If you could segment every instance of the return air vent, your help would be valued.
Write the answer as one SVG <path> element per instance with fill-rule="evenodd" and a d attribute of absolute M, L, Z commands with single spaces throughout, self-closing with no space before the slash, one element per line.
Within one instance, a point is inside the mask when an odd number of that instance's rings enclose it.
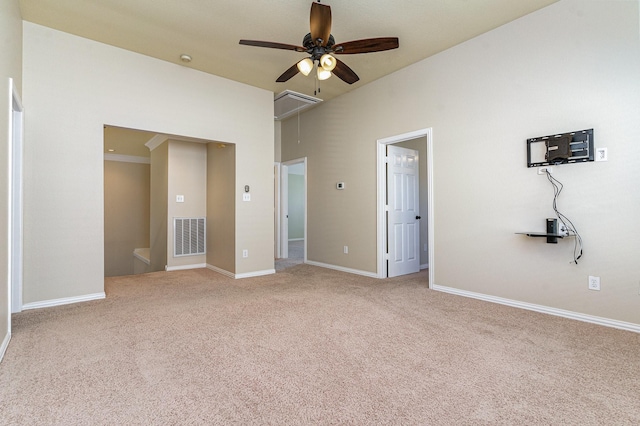
<path fill-rule="evenodd" d="M 285 91 L 275 96 L 274 101 L 274 116 L 275 120 L 282 120 L 297 112 L 311 107 L 318 103 L 322 102 L 322 99 L 317 98 L 288 90 Z"/>
<path fill-rule="evenodd" d="M 206 231 L 205 226 L 206 222 L 205 218 L 174 218 L 174 257 L 194 255 L 206 254 Z"/>

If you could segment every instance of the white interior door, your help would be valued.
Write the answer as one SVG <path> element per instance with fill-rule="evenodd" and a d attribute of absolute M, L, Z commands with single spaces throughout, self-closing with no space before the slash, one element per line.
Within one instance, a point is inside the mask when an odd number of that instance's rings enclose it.
<path fill-rule="evenodd" d="M 306 263 L 307 255 L 307 168 L 307 157 L 284 162 L 281 164 L 280 173 L 280 221 L 279 225 L 280 247 L 280 258 L 289 258 L 289 252 L 288 248 L 289 238 L 289 174 L 301 174 L 304 176 L 303 203 L 302 213 L 303 217 L 304 260 Z"/>
<path fill-rule="evenodd" d="M 388 145 L 387 150 L 387 228 L 388 258 L 388 276 L 391 277 L 419 272 L 420 268 L 420 253 L 419 248 L 420 242 L 419 183 L 418 152 L 414 150 Z"/>

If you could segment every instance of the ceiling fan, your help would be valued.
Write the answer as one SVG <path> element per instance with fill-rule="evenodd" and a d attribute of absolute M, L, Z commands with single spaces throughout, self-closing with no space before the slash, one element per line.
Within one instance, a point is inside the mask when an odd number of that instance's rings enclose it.
<path fill-rule="evenodd" d="M 377 52 L 398 48 L 399 42 L 397 37 L 386 37 L 357 40 L 336 44 L 334 38 L 331 34 L 331 7 L 314 1 L 311 6 L 310 19 L 310 32 L 303 39 L 303 46 L 298 46 L 280 43 L 254 40 L 240 40 L 239 44 L 244 45 L 306 52 L 309 56 L 296 63 L 279 76 L 276 82 L 286 82 L 299 72 L 306 76 L 310 74 L 317 62 L 317 75 L 319 80 L 325 80 L 333 74 L 350 85 L 360 80 L 355 72 L 343 62 L 333 56 L 341 54 L 355 54 Z"/>

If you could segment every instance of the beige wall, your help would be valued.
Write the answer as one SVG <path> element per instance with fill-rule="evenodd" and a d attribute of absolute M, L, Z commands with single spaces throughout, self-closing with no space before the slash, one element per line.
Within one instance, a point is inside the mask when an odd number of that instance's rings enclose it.
<path fill-rule="evenodd" d="M 168 268 L 195 265 L 202 265 L 206 263 L 206 255 L 174 256 L 174 218 L 183 218 L 206 217 L 207 193 L 207 144 L 168 140 L 168 157 L 167 218 L 167 264 Z M 176 195 L 184 195 L 184 202 L 176 202 Z"/>
<path fill-rule="evenodd" d="M 25 263 L 24 289 L 25 303 L 99 294 L 104 290 L 104 242 L 102 133 L 104 124 L 204 139 L 236 143 L 237 164 L 236 175 L 238 181 L 252 184 L 254 190 L 252 202 L 242 204 L 240 191 L 236 191 L 236 241 L 239 247 L 251 249 L 252 256 L 238 264 L 238 272 L 248 273 L 273 269 L 273 187 L 272 170 L 274 146 L 273 93 L 193 70 L 180 65 L 158 60 L 24 21 L 23 100 L 28 111 L 25 133 Z"/>
<path fill-rule="evenodd" d="M 116 276 L 133 274 L 133 249 L 138 248 L 149 248 L 150 216 L 150 165 L 137 163 L 112 161 L 104 161 L 104 196 L 105 276 Z"/>
<path fill-rule="evenodd" d="M 236 224 L 235 216 L 236 212 L 234 201 L 236 188 L 235 178 L 236 148 L 234 144 L 224 144 L 224 148 L 217 143 L 210 143 L 207 147 L 207 254 L 206 263 L 211 266 L 232 273 L 236 272 L 235 244 L 234 231 Z"/>
<path fill-rule="evenodd" d="M 9 79 L 13 79 L 19 95 L 21 93 L 22 71 L 22 21 L 20 15 L 19 4 L 17 0 L 9 0 L 0 2 L 0 66 L 0 125 L 0 170 L 4 171 L 0 176 L 0 235 L 0 357 L 2 356 L 10 335 L 10 301 L 8 297 L 10 283 L 8 279 L 9 270 L 8 235 L 7 231 L 10 224 L 9 209 L 9 182 L 8 178 L 10 146 L 9 133 L 11 114 L 11 95 L 9 83 Z"/>
<path fill-rule="evenodd" d="M 290 119 L 282 124 L 282 161 L 308 156 L 308 257 L 312 260 L 372 272 L 376 270 L 376 140 L 424 128 L 433 128 L 434 222 L 435 285 L 601 317 L 640 324 L 640 271 L 637 266 L 637 255 L 640 251 L 640 201 L 636 190 L 640 177 L 640 127 L 637 122 L 640 115 L 640 50 L 638 1 L 588 1 L 564 0 L 323 104 L 301 115 L 301 139 L 298 145 L 296 123 Z M 519 231 L 544 230 L 544 218 L 552 216 L 552 189 L 545 177 L 526 167 L 526 138 L 588 128 L 595 128 L 596 147 L 608 147 L 609 161 L 557 166 L 555 176 L 565 185 L 558 206 L 575 223 L 585 242 L 585 253 L 578 265 L 571 264 L 573 245 L 570 239 L 556 245 L 514 234 Z M 587 289 L 588 275 L 601 276 L 602 290 L 598 292 Z M 342 179 L 349 188 L 340 194 L 332 188 Z M 343 245 L 349 244 L 350 255 L 341 255 Z M 332 125 L 318 128 L 318 122 Z"/>
<path fill-rule="evenodd" d="M 151 151 L 150 182 L 150 271 L 164 271 L 167 263 L 167 251 L 168 193 L 168 150 L 169 142 L 166 141 Z"/>

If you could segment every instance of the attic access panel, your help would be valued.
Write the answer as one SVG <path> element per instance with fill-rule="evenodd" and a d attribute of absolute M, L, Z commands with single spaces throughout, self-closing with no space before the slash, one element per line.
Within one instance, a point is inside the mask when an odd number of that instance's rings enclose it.
<path fill-rule="evenodd" d="M 578 131 L 565 133 L 527 139 L 527 167 L 533 167 L 581 162 L 594 161 L 594 131 L 592 129 Z"/>
<path fill-rule="evenodd" d="M 274 101 L 274 116 L 275 120 L 282 120 L 298 112 L 311 107 L 318 103 L 322 102 L 322 99 L 317 98 L 300 93 L 289 90 L 286 90 L 275 96 Z"/>

